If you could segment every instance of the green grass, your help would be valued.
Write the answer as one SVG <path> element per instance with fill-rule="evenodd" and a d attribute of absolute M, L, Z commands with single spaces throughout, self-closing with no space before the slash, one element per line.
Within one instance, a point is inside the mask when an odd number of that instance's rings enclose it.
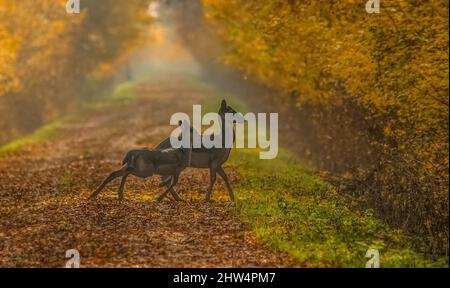
<path fill-rule="evenodd" d="M 113 89 L 111 93 L 104 93 L 104 96 L 101 97 L 88 102 L 82 103 L 82 108 L 93 110 L 109 106 L 116 105 L 125 105 L 131 103 L 135 101 L 137 97 L 137 88 L 140 82 L 133 81 L 124 82 L 119 84 Z"/>
<path fill-rule="evenodd" d="M 131 82 L 126 82 L 122 83 L 115 87 L 115 88 L 110 99 L 109 100 L 113 102 L 129 103 L 134 101 L 137 97 L 137 93 L 136 88 L 138 83 L 130 81 Z"/>
<path fill-rule="evenodd" d="M 356 202 L 351 198 L 337 193 L 333 187 L 322 179 L 302 167 L 295 156 L 286 151 L 281 150 L 277 158 L 273 160 L 259 160 L 258 150 L 234 150 L 229 165 L 234 166 L 240 176 L 240 181 L 234 189 L 238 198 L 236 214 L 239 218 L 252 227 L 258 237 L 274 250 L 287 253 L 306 266 L 315 267 L 365 267 L 366 260 L 365 255 L 368 249 L 378 249 L 380 253 L 381 267 L 449 267 L 445 259 L 435 260 L 426 259 L 409 248 L 409 240 L 401 231 L 392 229 L 373 216 L 371 210 L 361 211 Z"/>
<path fill-rule="evenodd" d="M 73 117 L 65 117 L 60 119 L 59 119 L 48 124 L 40 128 L 33 133 L 8 143 L 0 146 L 0 156 L 2 156 L 17 152 L 25 146 L 33 144 L 44 141 L 56 136 L 61 131 L 63 126 L 67 123 L 72 120 Z"/>

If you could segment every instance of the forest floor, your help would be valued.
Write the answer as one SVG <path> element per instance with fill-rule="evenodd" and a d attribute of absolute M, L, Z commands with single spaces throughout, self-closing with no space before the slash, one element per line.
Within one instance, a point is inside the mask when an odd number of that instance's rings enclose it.
<path fill-rule="evenodd" d="M 158 188 L 159 176 L 144 180 L 130 177 L 127 183 L 124 202 L 119 204 L 117 198 L 118 181 L 111 183 L 95 201 L 87 200 L 88 196 L 109 173 L 118 168 L 126 151 L 134 147 L 153 147 L 170 134 L 173 128 L 168 125 L 171 114 L 184 111 L 190 106 L 185 103 L 204 103 L 211 95 L 191 87 L 184 87 L 179 84 L 184 81 L 172 81 L 141 84 L 137 89 L 137 99 L 132 102 L 100 106 L 83 113 L 78 117 L 59 126 L 56 135 L 46 140 L 17 147 L 16 151 L 2 156 L 0 160 L 0 267 L 63 267 L 65 263 L 65 251 L 72 248 L 80 250 L 82 267 L 243 267 L 292 266 L 295 262 L 283 254 L 271 252 L 256 239 L 254 232 L 230 213 L 231 206 L 223 183 L 219 180 L 213 195 L 214 203 L 205 203 L 204 198 L 209 170 L 188 169 L 184 172 L 176 189 L 187 202 L 178 203 L 168 200 L 158 204 L 154 200 L 163 188 Z M 232 182 L 236 182 L 236 172 L 227 168 Z"/>

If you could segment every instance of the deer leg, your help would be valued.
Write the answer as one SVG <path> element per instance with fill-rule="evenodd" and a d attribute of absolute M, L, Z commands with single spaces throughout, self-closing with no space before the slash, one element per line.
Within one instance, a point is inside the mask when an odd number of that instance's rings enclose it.
<path fill-rule="evenodd" d="M 216 181 L 216 179 L 217 167 L 211 167 L 210 170 L 210 184 L 207 191 L 206 197 L 206 201 L 211 201 L 211 199 L 212 189 Z"/>
<path fill-rule="evenodd" d="M 122 178 L 118 192 L 119 202 L 121 203 L 123 199 L 123 196 L 125 184 L 126 180 L 129 175 L 129 173 L 128 173 L 123 176 L 122 177 Z"/>
<path fill-rule="evenodd" d="M 172 182 L 166 191 L 160 195 L 157 199 L 157 202 L 161 202 L 172 189 L 173 191 L 173 187 L 177 184 L 179 175 L 174 175 L 172 178 Z"/>
<path fill-rule="evenodd" d="M 104 188 L 107 184 L 116 178 L 123 176 L 126 172 L 127 173 L 124 169 L 121 169 L 110 174 L 90 196 L 91 199 L 96 197 Z"/>
<path fill-rule="evenodd" d="M 169 191 L 173 198 L 177 201 L 183 201 L 183 200 L 179 195 L 173 188 L 173 187 L 169 189 Z"/>
<path fill-rule="evenodd" d="M 230 184 L 227 176 L 223 168 L 220 166 L 217 171 L 217 172 L 221 177 L 224 181 L 226 185 L 229 195 L 231 201 L 234 202 L 234 192 L 233 194 L 232 188 Z"/>
<path fill-rule="evenodd" d="M 169 191 L 173 197 L 176 201 L 182 201 L 182 199 L 176 191 L 172 188 L 170 188 Z M 161 187 L 165 186 L 170 187 L 170 183 L 171 179 L 169 176 L 167 179 L 164 177 L 163 176 L 163 181 L 160 186 Z M 168 194 L 166 193 L 163 198 Z"/>
<path fill-rule="evenodd" d="M 162 177 L 162 181 L 159 186 L 159 187 L 163 187 L 169 185 L 170 185 L 170 183 L 172 179 L 169 177 L 165 178 L 167 177 Z"/>

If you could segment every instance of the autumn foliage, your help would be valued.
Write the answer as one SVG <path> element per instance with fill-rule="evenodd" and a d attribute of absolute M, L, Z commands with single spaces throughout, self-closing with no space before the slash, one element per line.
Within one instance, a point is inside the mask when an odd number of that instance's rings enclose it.
<path fill-rule="evenodd" d="M 82 1 L 82 14 L 66 14 L 66 1 L 45 0 L 41 1 L 24 0 L 18 1 L 0 0 L 0 128 L 0 144 L 29 132 L 65 112 L 77 103 L 90 79 L 106 77 L 115 68 L 122 57 L 136 41 L 142 30 L 142 22 L 146 20 L 146 0 L 136 0 L 119 2 L 110 0 L 94 1 Z"/>
<path fill-rule="evenodd" d="M 448 253 L 448 140 L 448 83 L 449 77 L 448 66 L 448 1 L 438 0 L 425 1 L 389 0 L 382 1 L 381 14 L 367 14 L 364 8 L 366 1 L 343 0 L 339 1 L 237 0 L 202 0 L 207 9 L 207 17 L 227 45 L 227 53 L 221 58 L 224 62 L 238 67 L 268 87 L 283 92 L 277 103 L 295 103 L 294 117 L 301 140 L 318 164 L 340 174 L 349 191 L 360 197 L 363 206 L 373 208 L 377 214 L 396 227 L 404 228 L 419 239 L 416 243 L 419 250 L 436 253 Z"/>

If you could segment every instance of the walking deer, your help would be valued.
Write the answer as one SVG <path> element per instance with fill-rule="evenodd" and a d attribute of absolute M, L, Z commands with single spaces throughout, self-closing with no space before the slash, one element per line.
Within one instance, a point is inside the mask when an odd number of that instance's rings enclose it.
<path fill-rule="evenodd" d="M 234 194 L 228 178 L 222 166 L 228 159 L 232 148 L 206 148 L 202 146 L 201 148 L 192 148 L 190 163 L 189 167 L 196 168 L 208 168 L 210 171 L 210 181 L 206 195 L 206 202 L 211 200 L 212 189 L 216 181 L 216 175 L 218 174 L 224 181 L 228 191 L 231 202 L 234 202 Z M 218 113 L 221 120 L 221 134 L 217 137 L 221 137 L 222 147 L 225 147 L 225 137 L 226 125 L 231 125 L 232 127 L 234 123 L 226 123 L 225 118 L 225 114 L 233 114 L 233 116 L 238 113 L 233 108 L 229 106 L 225 100 L 222 100 L 220 108 Z M 171 147 L 170 136 L 154 148 L 157 149 L 166 149 Z M 161 196 L 161 200 L 170 192 L 177 201 L 181 199 L 178 194 L 174 191 L 173 187 L 168 186 L 168 190 Z M 169 180 L 167 176 L 163 176 L 163 183 Z M 233 143 L 235 136 L 235 131 L 233 126 Z M 213 134 L 211 137 L 215 137 Z"/>
<path fill-rule="evenodd" d="M 145 178 L 150 177 L 156 174 L 163 176 L 165 180 L 161 183 L 160 187 L 168 186 L 167 191 L 163 193 L 158 197 L 158 201 L 160 201 L 165 197 L 168 192 L 172 193 L 175 199 L 179 198 L 177 194 L 171 192 L 178 181 L 180 173 L 187 167 L 189 166 L 191 155 L 191 148 L 183 148 L 175 149 L 173 148 L 163 149 L 164 150 L 148 149 L 132 150 L 127 153 L 122 163 L 122 168 L 110 174 L 90 196 L 91 199 L 96 197 L 104 188 L 107 184 L 118 177 L 122 177 L 118 193 L 119 201 L 123 201 L 123 193 L 126 180 L 129 175 L 133 175 L 140 178 Z"/>

